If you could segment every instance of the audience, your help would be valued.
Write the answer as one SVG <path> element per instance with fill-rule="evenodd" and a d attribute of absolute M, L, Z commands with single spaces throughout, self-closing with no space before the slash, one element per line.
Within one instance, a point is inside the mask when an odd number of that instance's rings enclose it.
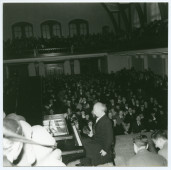
<path fill-rule="evenodd" d="M 106 109 L 106 114 L 111 122 L 114 133 L 114 135 L 125 135 L 133 133 L 138 133 L 159 130 L 167 130 L 167 108 L 163 101 L 156 94 L 164 89 L 167 89 L 167 79 L 154 74 L 151 70 L 146 70 L 142 72 L 135 71 L 133 68 L 129 70 L 124 69 L 115 73 L 109 74 L 87 75 L 72 75 L 53 77 L 47 77 L 41 80 L 44 86 L 43 97 L 43 115 L 51 115 L 61 113 L 65 113 L 65 116 L 67 123 L 74 123 L 76 126 L 82 137 L 89 138 L 93 137 L 94 131 L 95 119 L 92 115 L 93 105 L 96 103 L 101 102 L 105 104 Z M 59 149 L 53 150 L 44 146 L 32 145 L 20 142 L 9 141 L 9 139 L 4 137 L 4 142 L 3 146 L 4 152 L 4 166 L 65 166 L 61 159 L 61 152 Z M 15 113 L 10 113 L 9 115 L 10 110 L 6 109 L 9 99 L 5 100 L 4 115 L 4 126 L 16 133 L 34 141 L 39 143 L 43 142 L 54 145 L 56 140 L 42 127 L 37 125 L 32 127 L 27 123 L 24 117 Z M 160 149 L 159 154 L 167 159 L 166 153 L 167 149 L 167 137 L 162 133 L 151 136 L 156 146 Z M 4 96 L 9 96 L 14 95 L 19 87 L 18 78 L 13 78 L 4 83 Z M 142 139 L 137 139 L 134 145 L 138 156 L 139 154 L 139 150 L 147 148 L 147 140 L 143 137 Z M 133 165 L 129 161 L 128 166 L 139 166 L 142 164 Z M 145 166 L 151 165 L 147 160 Z M 12 124 L 16 127 L 8 127 L 9 124 Z M 163 164 L 159 160 L 157 166 Z M 9 150 L 9 147 L 13 148 L 15 150 Z M 12 121 L 14 123 L 7 123 Z M 16 132 L 17 128 L 19 131 Z"/>
<path fill-rule="evenodd" d="M 157 129 L 167 129 L 167 113 L 166 104 L 164 107 L 161 100 L 157 100 L 158 98 L 157 94 L 159 87 L 156 89 L 156 84 L 160 78 L 160 80 L 162 83 L 162 78 L 157 76 L 149 70 L 142 72 L 138 72 L 133 69 L 128 70 L 124 69 L 113 74 L 109 74 L 89 75 L 79 75 L 63 76 L 47 78 L 44 79 L 45 89 L 44 94 L 44 114 L 53 114 L 58 113 L 56 108 L 62 107 L 63 108 L 61 113 L 66 113 L 66 117 L 72 121 L 78 124 L 78 128 L 83 135 L 83 130 L 90 120 L 94 125 L 94 120 L 91 113 L 93 105 L 98 102 L 102 102 L 106 104 L 107 110 L 107 114 L 112 123 L 116 135 L 122 134 L 126 134 L 149 131 L 153 131 Z M 60 106 L 58 105 L 59 97 L 58 92 L 59 94 L 62 90 L 64 98 L 60 98 Z M 160 89 L 161 90 L 167 86 L 161 83 Z M 153 77 L 154 82 L 146 84 Z M 52 102 L 53 98 L 54 95 L 57 100 L 56 102 Z M 125 78 L 127 79 L 128 83 L 122 83 Z M 162 118 L 165 122 L 163 124 L 160 118 Z M 151 91 L 152 85 L 153 87 L 153 91 Z M 146 85 L 144 88 L 144 83 Z"/>

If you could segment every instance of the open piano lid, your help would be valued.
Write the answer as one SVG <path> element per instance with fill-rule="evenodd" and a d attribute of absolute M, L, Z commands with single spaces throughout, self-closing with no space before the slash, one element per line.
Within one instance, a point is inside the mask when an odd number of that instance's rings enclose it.
<path fill-rule="evenodd" d="M 68 127 L 65 118 L 64 114 L 56 114 L 54 115 L 48 115 L 44 116 L 43 125 L 54 138 L 56 139 L 58 148 L 61 149 L 63 162 L 67 164 L 68 163 L 77 159 L 79 159 L 84 156 L 85 156 L 85 152 L 84 148 L 82 144 L 81 138 L 79 132 L 76 127 L 73 123 L 69 126 L 70 127 L 72 128 L 72 132 L 70 135 L 69 132 Z"/>

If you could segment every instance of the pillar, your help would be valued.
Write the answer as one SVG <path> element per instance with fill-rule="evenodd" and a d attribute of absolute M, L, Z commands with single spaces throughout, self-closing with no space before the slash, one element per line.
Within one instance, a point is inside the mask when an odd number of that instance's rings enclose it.
<path fill-rule="evenodd" d="M 78 60 L 74 60 L 74 74 L 80 74 L 80 61 Z"/>
<path fill-rule="evenodd" d="M 67 75 L 71 75 L 71 71 L 70 62 L 71 61 L 67 60 L 64 62 L 64 74 Z"/>
<path fill-rule="evenodd" d="M 36 71 L 35 64 L 33 63 L 29 63 L 28 66 L 28 73 L 30 77 L 35 76 L 36 76 Z"/>
<path fill-rule="evenodd" d="M 39 65 L 39 76 L 44 77 L 45 77 L 45 66 L 43 62 L 40 62 Z"/>
<path fill-rule="evenodd" d="M 132 67 L 132 56 L 127 56 L 127 69 L 131 69 Z"/>
<path fill-rule="evenodd" d="M 144 70 L 148 70 L 148 66 L 149 68 L 148 63 L 148 56 L 147 55 L 143 55 L 144 57 Z"/>
<path fill-rule="evenodd" d="M 99 57 L 98 62 L 98 71 L 101 72 L 101 59 Z"/>

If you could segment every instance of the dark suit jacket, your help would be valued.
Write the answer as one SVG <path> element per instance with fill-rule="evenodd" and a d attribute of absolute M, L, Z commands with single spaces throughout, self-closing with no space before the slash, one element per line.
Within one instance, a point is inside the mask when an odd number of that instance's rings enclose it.
<path fill-rule="evenodd" d="M 161 156 L 157 154 L 152 153 L 145 149 L 144 149 L 142 150 L 141 150 L 127 162 L 127 166 L 138 167 L 154 167 L 163 166 L 167 166 L 167 162 L 166 159 L 165 159 Z"/>
<path fill-rule="evenodd" d="M 97 122 L 97 124 L 95 126 L 95 134 L 93 138 L 96 142 L 100 144 L 103 150 L 107 152 L 111 149 L 111 145 L 113 141 L 113 132 L 112 123 L 110 119 L 105 115 Z"/>
<path fill-rule="evenodd" d="M 139 126 L 136 120 L 133 124 L 133 130 L 132 128 L 133 133 L 138 133 L 145 129 L 142 123 L 142 121 L 140 125 Z"/>
<path fill-rule="evenodd" d="M 113 133 L 112 124 L 109 118 L 105 115 L 97 122 L 97 123 L 95 126 L 95 134 L 91 140 L 83 141 L 83 144 L 85 148 L 86 152 L 86 157 L 90 158 L 92 160 L 92 164 L 96 166 L 97 165 L 106 163 L 111 161 L 112 157 L 111 152 L 112 148 L 111 148 L 113 141 Z M 101 156 L 100 152 L 102 149 L 107 152 L 107 155 L 105 156 Z"/>

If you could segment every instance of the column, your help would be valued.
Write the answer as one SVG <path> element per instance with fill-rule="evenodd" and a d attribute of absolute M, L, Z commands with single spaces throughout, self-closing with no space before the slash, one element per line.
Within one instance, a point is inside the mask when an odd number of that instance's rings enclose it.
<path fill-rule="evenodd" d="M 141 55 L 144 56 L 144 70 L 148 70 L 148 66 L 149 68 L 148 63 L 148 56 L 146 55 Z"/>
<path fill-rule="evenodd" d="M 40 62 L 39 65 L 39 76 L 44 77 L 45 77 L 45 66 L 43 62 Z"/>
<path fill-rule="evenodd" d="M 3 75 L 5 75 L 5 79 L 8 79 L 9 77 L 9 69 L 7 65 L 4 65 L 4 70 L 5 74 Z"/>
<path fill-rule="evenodd" d="M 163 77 L 165 75 L 168 75 L 168 55 L 162 54 L 161 56 L 162 60 L 163 73 Z"/>
<path fill-rule="evenodd" d="M 101 59 L 99 57 L 98 62 L 98 70 L 101 74 Z"/>
<path fill-rule="evenodd" d="M 168 77 L 168 55 L 165 55 L 165 73 Z"/>
<path fill-rule="evenodd" d="M 74 60 L 74 74 L 80 74 L 80 61 L 78 60 Z"/>
<path fill-rule="evenodd" d="M 36 72 L 35 65 L 34 63 L 29 63 L 28 66 L 28 72 L 30 77 L 35 76 L 36 76 Z"/>
<path fill-rule="evenodd" d="M 71 75 L 71 72 L 70 61 L 68 60 L 64 62 L 64 74 L 67 75 Z"/>
<path fill-rule="evenodd" d="M 127 56 L 127 69 L 131 69 L 132 67 L 132 56 Z"/>

